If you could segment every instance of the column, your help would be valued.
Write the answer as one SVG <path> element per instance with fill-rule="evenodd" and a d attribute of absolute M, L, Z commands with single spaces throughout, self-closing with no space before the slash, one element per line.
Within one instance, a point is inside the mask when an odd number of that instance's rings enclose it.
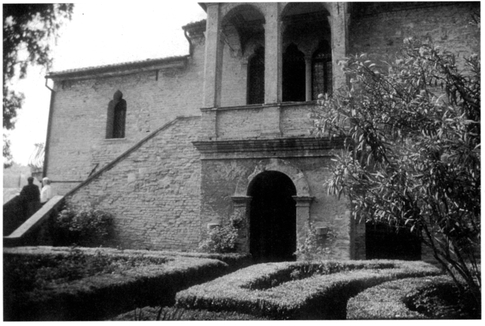
<path fill-rule="evenodd" d="M 312 68 L 311 64 L 312 60 L 311 56 L 305 56 L 305 95 L 306 93 L 305 100 L 307 101 L 311 101 L 312 99 Z"/>
<path fill-rule="evenodd" d="M 211 108 L 220 106 L 221 100 L 222 59 L 222 47 L 220 35 L 221 35 L 221 17 L 219 4 L 215 3 L 207 3 L 207 19 L 205 37 L 205 60 L 204 73 L 203 106 L 207 108 Z"/>
<path fill-rule="evenodd" d="M 311 203 L 315 197 L 307 196 L 292 196 L 296 202 L 296 225 L 297 231 L 296 229 L 297 241 L 297 247 L 304 242 L 307 236 L 307 227 L 306 229 L 307 224 L 310 219 L 310 209 Z"/>
<path fill-rule="evenodd" d="M 265 33 L 265 104 L 277 103 L 281 101 L 282 75 L 282 46 L 281 42 L 282 24 L 279 20 L 279 13 L 278 8 L 279 4 L 275 2 L 269 5 L 268 12 L 266 16 Z"/>
<path fill-rule="evenodd" d="M 332 70 L 334 82 L 333 83 L 333 88 L 334 92 L 339 88 L 345 85 L 345 76 L 343 72 L 339 67 L 338 62 L 346 57 L 347 52 L 348 34 L 348 30 L 349 16 L 347 3 L 341 2 L 335 2 L 333 5 L 333 12 L 330 19 L 332 40 L 331 44 L 332 50 Z"/>
<path fill-rule="evenodd" d="M 241 220 L 241 227 L 239 231 L 239 237 L 237 241 L 237 251 L 241 253 L 249 253 L 249 245 L 250 237 L 249 230 L 249 213 L 250 207 L 249 207 L 252 197 L 250 196 L 232 196 L 233 204 L 233 211 L 231 215 L 231 220 L 236 219 Z"/>

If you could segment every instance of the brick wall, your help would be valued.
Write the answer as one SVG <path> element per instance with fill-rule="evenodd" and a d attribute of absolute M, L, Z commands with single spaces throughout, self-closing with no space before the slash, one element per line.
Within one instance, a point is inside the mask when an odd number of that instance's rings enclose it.
<path fill-rule="evenodd" d="M 430 38 L 434 43 L 455 53 L 460 57 L 469 55 L 471 51 L 480 51 L 478 28 L 470 26 L 472 12 L 480 13 L 480 2 L 471 3 L 461 2 L 451 2 L 438 4 L 430 2 L 414 8 L 408 4 L 393 3 L 391 7 L 384 8 L 387 3 L 374 5 L 358 14 L 354 12 L 349 29 L 349 53 L 356 54 L 360 53 L 383 54 L 394 54 L 403 44 L 404 38 L 422 36 Z"/>
<path fill-rule="evenodd" d="M 162 250 L 195 250 L 199 242 L 200 222 L 199 218 L 200 202 L 200 160 L 198 152 L 192 144 L 198 133 L 199 117 L 177 119 L 175 123 L 162 130 L 145 142 L 136 150 L 125 157 L 110 169 L 102 173 L 91 182 L 81 188 L 69 198 L 76 205 L 91 203 L 100 209 L 110 211 L 115 217 L 115 238 L 110 245 L 128 248 Z"/>
<path fill-rule="evenodd" d="M 97 170 L 112 160 L 124 151 L 167 122 L 180 115 L 200 115 L 200 110 L 202 95 L 203 65 L 203 43 L 195 47 L 194 56 L 188 60 L 187 68 L 162 70 L 158 72 L 153 71 L 114 77 L 94 78 L 56 83 L 50 133 L 47 175 L 53 180 L 53 185 L 59 194 L 63 194 L 88 177 L 89 173 L 97 166 Z M 126 130 L 124 139 L 105 139 L 108 104 L 116 90 L 120 90 L 127 104 Z"/>
<path fill-rule="evenodd" d="M 246 159 L 206 160 L 202 161 L 201 190 L 201 220 L 202 226 L 215 222 L 225 224 L 234 209 L 234 203 L 231 198 L 236 192 L 236 188 L 242 179 L 248 179 L 258 168 L 265 167 L 268 171 L 273 170 L 275 158 L 261 158 L 261 153 L 251 153 Z M 330 177 L 330 157 L 303 157 L 299 158 L 285 158 L 284 163 L 293 166 L 302 171 L 308 183 L 310 196 L 314 197 L 310 207 L 310 219 L 317 226 L 329 227 L 338 236 L 329 244 L 333 247 L 331 258 L 340 259 L 349 259 L 351 255 L 350 248 L 350 213 L 347 199 L 338 200 L 333 196 L 327 194 L 324 184 Z M 272 153 L 277 157 L 278 153 Z M 297 229 L 305 225 L 297 226 Z"/>
<path fill-rule="evenodd" d="M 315 157 L 311 151 L 298 153 L 292 156 L 283 152 L 249 153 L 239 154 L 238 158 L 199 161 L 199 155 L 191 142 L 203 134 L 212 138 L 216 130 L 227 139 L 241 138 L 243 130 L 247 137 L 260 137 L 261 132 L 280 129 L 286 137 L 305 135 L 308 127 L 307 108 L 284 106 L 279 111 L 266 109 L 221 110 L 206 117 L 212 124 L 200 131 L 198 119 L 183 119 L 159 133 L 92 182 L 78 191 L 73 198 L 76 203 L 93 202 L 100 208 L 112 211 L 116 216 L 117 235 L 114 244 L 132 248 L 191 250 L 196 248 L 207 223 L 228 219 L 235 208 L 231 199 L 240 178 L 247 178 L 262 161 L 264 165 L 272 158 L 283 157 L 303 172 L 309 183 L 311 196 L 316 197 L 310 207 L 310 219 L 337 232 L 337 239 L 331 244 L 335 249 L 333 258 L 365 258 L 365 228 L 350 221 L 347 200 L 339 201 L 325 193 L 323 185 L 330 175 L 330 158 Z M 203 97 L 204 39 L 201 37 L 194 42 L 194 51 L 185 68 L 135 73 L 117 77 L 93 78 L 56 84 L 51 124 L 47 174 L 54 182 L 54 187 L 58 194 L 63 194 L 87 177 L 93 169 L 99 169 L 158 128 L 180 115 L 199 115 Z M 448 3 L 414 8 L 407 6 L 376 7 L 354 12 L 349 29 L 349 53 L 393 54 L 401 46 L 404 38 L 411 36 L 427 36 L 461 56 L 479 50 L 479 44 L 475 39 L 477 31 L 469 25 L 471 11 L 479 8 L 479 3 Z M 231 49 L 226 41 L 224 48 L 221 106 L 245 105 L 246 101 L 247 54 L 236 48 Z M 127 102 L 126 139 L 106 140 L 105 133 L 108 103 L 119 88 Z M 263 12 L 268 5 L 260 5 Z"/>

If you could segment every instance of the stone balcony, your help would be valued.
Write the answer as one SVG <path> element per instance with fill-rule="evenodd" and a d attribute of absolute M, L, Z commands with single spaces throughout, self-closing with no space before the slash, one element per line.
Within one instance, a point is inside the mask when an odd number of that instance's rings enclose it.
<path fill-rule="evenodd" d="M 344 149 L 344 137 L 329 137 L 317 138 L 310 134 L 313 124 L 310 116 L 313 110 L 317 109 L 315 102 L 290 102 L 270 105 L 253 105 L 202 109 L 202 126 L 199 138 L 193 143 L 202 155 L 202 160 L 209 159 L 234 159 L 274 157 L 312 157 L 333 156 L 336 150 Z"/>
<path fill-rule="evenodd" d="M 203 129 L 201 134 L 200 141 L 259 139 L 290 138 L 299 137 L 310 137 L 310 131 L 312 127 L 312 121 L 310 117 L 311 112 L 316 108 L 316 102 L 286 102 L 288 103 L 264 104 L 230 107 L 208 108 L 201 109 L 202 113 Z"/>

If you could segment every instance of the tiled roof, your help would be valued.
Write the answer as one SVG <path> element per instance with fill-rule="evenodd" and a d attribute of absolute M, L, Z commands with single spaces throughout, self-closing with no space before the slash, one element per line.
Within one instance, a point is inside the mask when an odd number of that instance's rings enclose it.
<path fill-rule="evenodd" d="M 46 78 L 66 77 L 88 75 L 99 73 L 104 73 L 114 71 L 124 70 L 128 70 L 136 68 L 140 68 L 169 63 L 175 61 L 181 60 L 185 60 L 189 55 L 184 55 L 182 56 L 175 56 L 163 58 L 140 60 L 142 61 L 136 61 L 113 64 L 99 66 L 65 70 L 56 72 L 51 72 L 47 74 Z"/>

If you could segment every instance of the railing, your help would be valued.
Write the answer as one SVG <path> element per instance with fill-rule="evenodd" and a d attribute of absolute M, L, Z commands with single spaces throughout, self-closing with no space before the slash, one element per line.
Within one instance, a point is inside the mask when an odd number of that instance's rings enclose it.
<path fill-rule="evenodd" d="M 202 110 L 203 116 L 203 121 L 208 125 L 204 126 L 205 131 L 212 130 L 212 132 L 206 132 L 207 137 L 220 140 L 229 139 L 264 138 L 285 137 L 300 137 L 309 136 L 309 132 L 312 127 L 312 121 L 310 117 L 312 110 L 316 107 L 316 103 L 310 102 L 293 102 L 289 103 L 281 103 L 269 105 L 252 105 L 233 107 L 224 107 Z"/>
<path fill-rule="evenodd" d="M 11 233 L 23 223 L 27 218 L 24 206 L 22 204 L 20 195 L 16 195 L 3 204 L 3 236 L 9 235 Z"/>
<path fill-rule="evenodd" d="M 47 244 L 50 240 L 47 235 L 42 232 L 42 227 L 43 222 L 49 219 L 52 214 L 56 214 L 63 202 L 64 198 L 63 196 L 55 196 L 51 199 L 18 227 L 8 236 L 4 236 L 3 240 L 4 246 L 31 245 Z"/>

